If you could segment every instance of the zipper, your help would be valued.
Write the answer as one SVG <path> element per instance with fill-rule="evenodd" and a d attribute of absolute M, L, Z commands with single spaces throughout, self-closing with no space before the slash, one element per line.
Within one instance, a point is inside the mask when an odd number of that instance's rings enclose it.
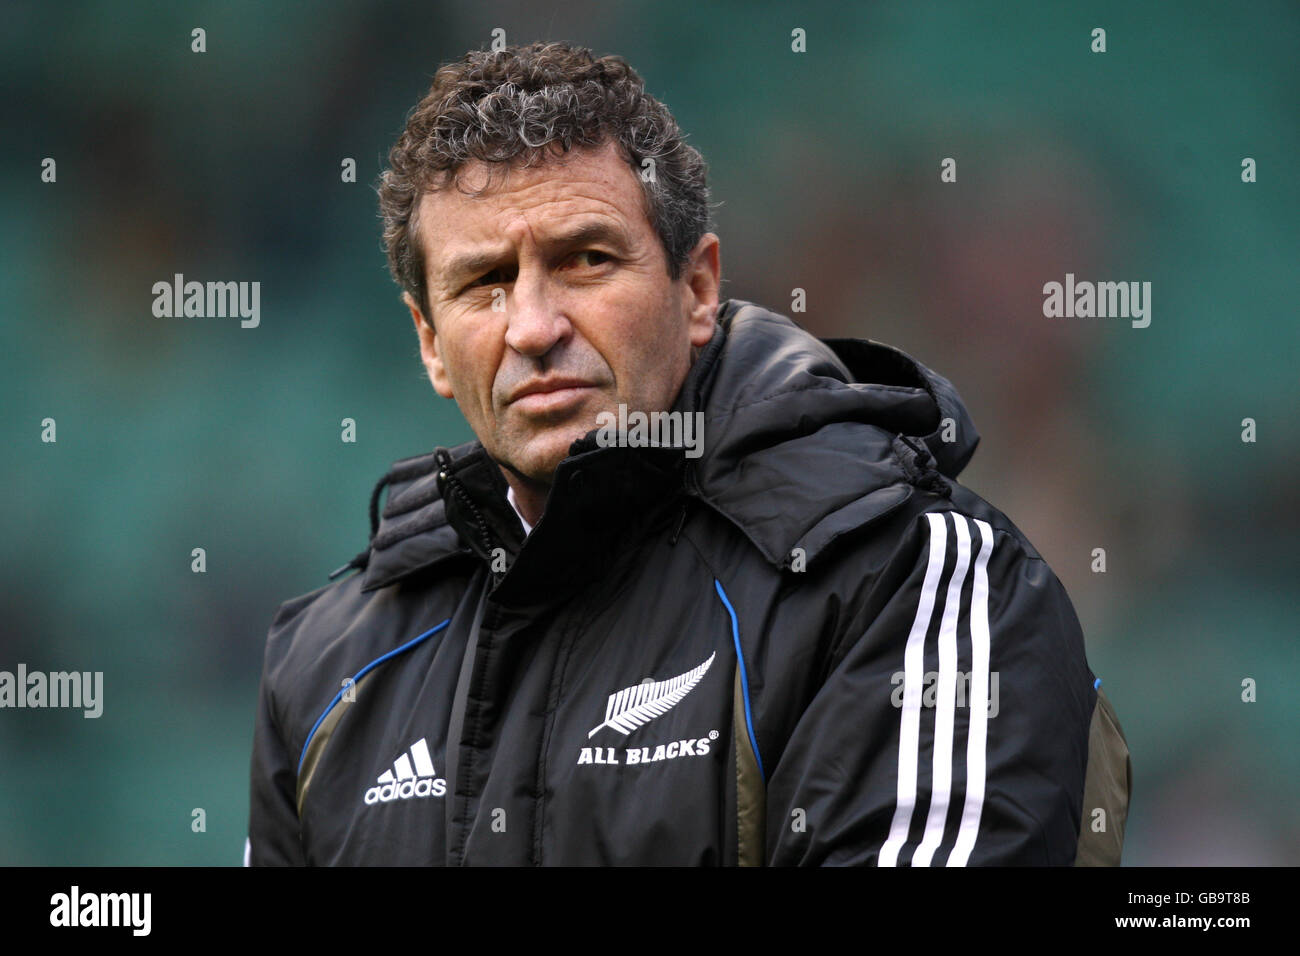
<path fill-rule="evenodd" d="M 439 468 L 437 479 L 440 491 L 446 499 L 449 490 L 468 510 L 483 547 L 483 551 L 487 558 L 494 588 L 506 574 L 492 569 L 493 540 L 478 506 L 461 483 L 450 472 L 452 460 L 447 449 L 440 447 L 436 450 L 435 459 Z"/>

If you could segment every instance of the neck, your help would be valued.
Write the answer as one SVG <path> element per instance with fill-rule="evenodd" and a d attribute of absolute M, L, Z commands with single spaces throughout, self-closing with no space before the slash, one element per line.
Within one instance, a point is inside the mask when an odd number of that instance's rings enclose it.
<path fill-rule="evenodd" d="M 550 485 L 538 482 L 517 473 L 505 465 L 500 465 L 502 472 L 507 482 L 514 493 L 515 504 L 530 526 L 536 526 L 542 516 L 550 490 Z"/>

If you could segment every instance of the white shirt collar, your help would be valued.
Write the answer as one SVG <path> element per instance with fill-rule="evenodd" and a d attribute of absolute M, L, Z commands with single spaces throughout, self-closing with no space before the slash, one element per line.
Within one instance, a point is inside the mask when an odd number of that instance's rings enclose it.
<path fill-rule="evenodd" d="M 529 535 L 533 529 L 518 507 L 514 491 L 513 486 L 508 486 L 507 497 L 508 502 L 519 517 L 524 529 L 525 536 Z"/>

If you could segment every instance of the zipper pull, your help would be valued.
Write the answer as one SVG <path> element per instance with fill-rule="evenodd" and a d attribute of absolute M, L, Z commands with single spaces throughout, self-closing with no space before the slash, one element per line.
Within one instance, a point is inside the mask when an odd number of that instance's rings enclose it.
<path fill-rule="evenodd" d="M 448 477 L 448 471 L 451 464 L 451 457 L 448 450 L 443 447 L 438 447 L 435 451 L 435 460 L 439 469 L 437 473 L 436 478 L 440 492 L 444 497 L 446 496 L 445 487 Z"/>
<path fill-rule="evenodd" d="M 676 528 L 670 539 L 670 547 L 675 545 L 683 529 L 687 513 L 688 503 L 683 502 L 682 508 Z"/>

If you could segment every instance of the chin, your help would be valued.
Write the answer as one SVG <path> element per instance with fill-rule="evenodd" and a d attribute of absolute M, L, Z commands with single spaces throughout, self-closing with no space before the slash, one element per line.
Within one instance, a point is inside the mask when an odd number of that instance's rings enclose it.
<path fill-rule="evenodd" d="M 569 429 L 556 434 L 541 436 L 533 442 L 521 453 L 511 458 L 510 463 L 522 473 L 535 481 L 545 484 L 551 484 L 556 469 L 561 461 L 565 458 L 572 443 L 592 429 L 581 430 Z"/>

